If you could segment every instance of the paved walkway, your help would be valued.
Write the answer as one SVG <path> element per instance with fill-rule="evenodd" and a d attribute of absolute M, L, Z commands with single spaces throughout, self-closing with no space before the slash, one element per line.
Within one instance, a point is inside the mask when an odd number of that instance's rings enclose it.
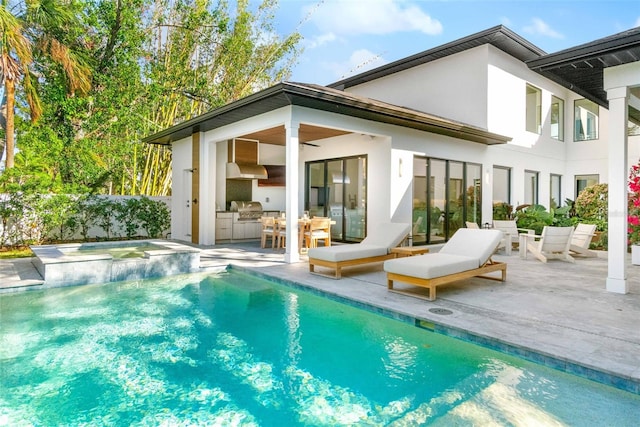
<path fill-rule="evenodd" d="M 290 281 L 381 309 L 388 313 L 397 313 L 417 319 L 429 327 L 447 334 L 457 335 L 547 364 L 640 394 L 640 267 L 628 265 L 630 293 L 623 295 L 605 291 L 607 261 L 600 258 L 580 258 L 574 264 L 551 260 L 547 265 L 533 259 L 521 260 L 515 250 L 512 256 L 498 255 L 494 259 L 508 263 L 507 282 L 495 282 L 476 278 L 438 287 L 438 300 L 432 302 L 387 291 L 385 277 L 381 263 L 343 269 L 343 279 L 336 280 L 308 273 L 308 263 L 285 264 L 282 254 L 247 244 L 237 244 L 201 249 L 201 267 L 210 270 L 222 269 L 231 264 L 285 281 Z M 32 282 L 34 271 L 28 259 L 0 261 L 0 288 L 16 281 Z"/>

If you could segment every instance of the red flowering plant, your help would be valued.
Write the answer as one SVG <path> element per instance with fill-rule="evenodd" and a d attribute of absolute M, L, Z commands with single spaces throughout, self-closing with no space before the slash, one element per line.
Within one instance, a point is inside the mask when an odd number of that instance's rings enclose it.
<path fill-rule="evenodd" d="M 640 243 L 640 164 L 635 164 L 630 170 L 628 186 L 629 191 L 628 194 L 628 244 L 632 245 Z"/>

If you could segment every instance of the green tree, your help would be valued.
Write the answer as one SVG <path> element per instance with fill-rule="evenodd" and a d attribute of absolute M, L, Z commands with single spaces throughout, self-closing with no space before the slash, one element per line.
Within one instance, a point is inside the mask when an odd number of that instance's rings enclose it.
<path fill-rule="evenodd" d="M 43 119 L 36 125 L 21 120 L 21 149 L 15 163 L 28 174 L 49 173 L 54 189 L 88 189 L 95 192 L 128 195 L 168 195 L 171 187 L 170 165 L 171 153 L 167 147 L 141 144 L 143 137 L 250 94 L 286 78 L 298 53 L 296 46 L 300 37 L 297 33 L 282 37 L 275 35 L 272 22 L 277 5 L 276 0 L 265 0 L 254 8 L 245 0 L 241 0 L 232 11 L 228 3 L 205 0 L 91 0 L 83 3 L 83 27 L 88 28 L 82 38 L 86 57 L 95 58 L 91 63 L 92 89 L 86 96 L 68 97 L 63 83 L 54 77 L 61 75 L 53 68 L 40 71 L 47 77 L 42 83 L 41 91 L 44 102 Z"/>
<path fill-rule="evenodd" d="M 59 83 L 64 85 L 70 97 L 79 92 L 84 93 L 88 91 L 90 85 L 89 76 L 90 70 L 72 48 L 74 44 L 73 37 L 80 34 L 76 17 L 76 2 L 72 1 L 62 2 L 54 0 L 26 0 L 22 2 L 11 2 L 3 0 L 0 6 L 0 45 L 0 70 L 4 87 L 3 112 L 4 147 L 6 152 L 6 168 L 14 167 L 14 124 L 17 90 L 21 90 L 33 121 L 37 121 L 42 113 L 42 106 L 38 92 L 36 73 L 40 79 L 42 74 L 36 72 L 44 69 L 56 71 L 59 77 Z"/>

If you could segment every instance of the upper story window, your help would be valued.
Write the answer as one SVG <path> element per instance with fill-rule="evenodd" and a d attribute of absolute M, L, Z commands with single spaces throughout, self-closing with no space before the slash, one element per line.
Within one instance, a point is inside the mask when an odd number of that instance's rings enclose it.
<path fill-rule="evenodd" d="M 560 141 L 564 141 L 564 100 L 561 99 L 554 96 L 552 96 L 551 108 L 550 117 L 550 126 L 551 124 L 550 135 L 551 137 Z"/>
<path fill-rule="evenodd" d="M 574 102 L 574 123 L 575 127 L 574 134 L 574 141 L 581 141 L 598 139 L 598 120 L 599 106 L 595 103 L 586 99 L 581 99 Z"/>
<path fill-rule="evenodd" d="M 539 134 L 541 133 L 541 90 L 528 84 L 526 86 L 526 129 L 527 131 Z"/>

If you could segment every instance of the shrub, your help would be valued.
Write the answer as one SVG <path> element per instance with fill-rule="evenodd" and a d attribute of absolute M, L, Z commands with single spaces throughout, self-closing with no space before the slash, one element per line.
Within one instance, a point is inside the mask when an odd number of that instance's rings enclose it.
<path fill-rule="evenodd" d="M 581 222 L 594 224 L 598 224 L 598 230 L 605 232 L 606 228 L 602 229 L 601 227 L 606 226 L 606 222 L 608 217 L 608 185 L 606 184 L 597 184 L 587 187 L 580 192 L 574 203 L 575 213 Z"/>
<path fill-rule="evenodd" d="M 165 203 L 159 201 L 155 201 L 143 196 L 139 200 L 137 214 L 137 220 L 142 228 L 146 231 L 148 237 L 155 238 L 162 237 L 162 233 L 166 230 L 170 228 L 171 218 L 170 212 Z"/>

